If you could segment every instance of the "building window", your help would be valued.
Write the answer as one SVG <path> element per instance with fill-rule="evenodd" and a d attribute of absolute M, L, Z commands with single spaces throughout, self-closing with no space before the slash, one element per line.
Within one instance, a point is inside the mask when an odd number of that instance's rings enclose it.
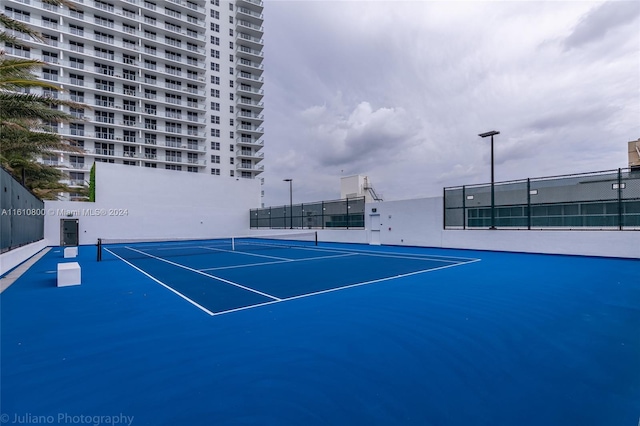
<path fill-rule="evenodd" d="M 156 145 L 157 143 L 157 135 L 155 134 L 148 133 L 144 133 L 144 142 L 145 144 Z"/>
<path fill-rule="evenodd" d="M 115 155 L 114 148 L 114 144 L 100 143 L 97 142 L 94 144 L 95 148 L 95 153 L 99 155 L 106 155 L 111 156 Z"/>
<path fill-rule="evenodd" d="M 123 156 L 126 157 L 135 157 L 136 155 L 136 147 L 134 146 L 124 145 L 123 148 Z"/>
<path fill-rule="evenodd" d="M 157 159 L 157 150 L 154 148 L 145 148 L 145 158 L 148 159 Z"/>
<path fill-rule="evenodd" d="M 211 142 L 211 150 L 220 150 L 220 142 Z"/>
<path fill-rule="evenodd" d="M 216 168 L 212 168 L 211 170 L 211 174 L 214 175 L 218 175 L 219 177 L 220 173 L 220 169 Z"/>
<path fill-rule="evenodd" d="M 124 130 L 123 133 L 123 138 L 125 142 L 130 142 L 135 143 L 136 141 L 136 136 L 137 132 L 136 131 L 128 130 Z"/>
<path fill-rule="evenodd" d="M 220 156 L 218 155 L 211 155 L 211 163 L 214 164 L 220 164 Z"/>

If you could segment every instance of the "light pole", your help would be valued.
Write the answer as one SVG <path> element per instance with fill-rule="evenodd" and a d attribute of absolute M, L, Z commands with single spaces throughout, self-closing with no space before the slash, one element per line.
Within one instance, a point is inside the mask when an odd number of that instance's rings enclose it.
<path fill-rule="evenodd" d="M 290 190 L 290 229 L 293 229 L 292 222 L 293 224 L 292 218 L 293 220 L 292 199 L 292 183 L 293 179 L 289 178 L 287 179 L 283 179 L 283 181 L 288 182 L 289 182 Z"/>
<path fill-rule="evenodd" d="M 479 134 L 480 137 L 485 138 L 491 136 L 491 225 L 489 229 L 494 230 L 496 229 L 495 224 L 495 198 L 494 175 L 494 141 L 493 136 L 501 133 L 498 131 L 491 131 Z"/>

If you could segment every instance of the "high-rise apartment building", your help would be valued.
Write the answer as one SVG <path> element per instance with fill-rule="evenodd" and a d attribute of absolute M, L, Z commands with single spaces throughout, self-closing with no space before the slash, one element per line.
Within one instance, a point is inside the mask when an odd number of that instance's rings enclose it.
<path fill-rule="evenodd" d="M 86 185 L 93 162 L 117 163 L 138 167 L 171 169 L 180 172 L 208 173 L 214 179 L 224 176 L 255 179 L 262 171 L 263 149 L 263 3 L 259 0 L 88 0 L 74 1 L 71 7 L 57 7 L 40 0 L 3 0 L 3 12 L 10 17 L 27 24 L 42 35 L 43 41 L 35 41 L 26 35 L 14 32 L 21 42 L 5 46 L 6 55 L 41 60 L 46 63 L 39 72 L 43 80 L 59 84 L 65 91 L 43 93 L 85 104 L 87 108 L 64 108 L 76 119 L 69 123 L 50 125 L 81 152 L 59 153 L 42 161 L 62 169 L 68 176 L 71 187 Z"/>

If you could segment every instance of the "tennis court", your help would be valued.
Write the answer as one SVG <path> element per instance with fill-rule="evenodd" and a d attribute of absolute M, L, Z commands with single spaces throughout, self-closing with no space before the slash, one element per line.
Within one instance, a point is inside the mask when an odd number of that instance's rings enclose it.
<path fill-rule="evenodd" d="M 363 249 L 344 247 L 318 246 L 316 233 L 298 233 L 293 240 L 291 236 L 264 238 L 252 238 L 191 241 L 104 243 L 103 250 L 174 292 L 179 296 L 211 315 L 221 314 L 263 305 L 282 302 L 332 291 L 390 280 L 397 280 L 407 276 L 458 266 L 477 261 L 473 258 L 398 252 L 387 249 Z"/>
<path fill-rule="evenodd" d="M 55 266 L 63 260 L 61 248 L 53 248 L 0 296 L 2 328 L 2 416 L 10 424 L 40 416 L 50 424 L 67 424 L 83 415 L 94 424 L 168 425 L 353 425 L 637 425 L 640 414 L 640 262 L 635 260 L 460 250 L 293 241 L 259 247 L 251 242 L 180 242 L 104 243 L 101 262 L 96 262 L 96 246 L 80 246 L 83 283 L 77 287 L 55 288 Z"/>

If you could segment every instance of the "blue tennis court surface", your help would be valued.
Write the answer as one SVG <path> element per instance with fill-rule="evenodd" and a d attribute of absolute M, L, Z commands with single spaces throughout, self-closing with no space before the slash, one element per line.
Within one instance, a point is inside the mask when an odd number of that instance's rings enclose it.
<path fill-rule="evenodd" d="M 640 407 L 640 261 L 616 259 L 340 244 L 282 248 L 244 252 L 207 247 L 206 241 L 188 249 L 164 245 L 108 245 L 102 262 L 95 262 L 95 247 L 80 247 L 83 285 L 63 288 L 55 287 L 56 264 L 63 261 L 61 248 L 53 248 L 0 296 L 1 320 L 1 411 L 6 424 L 18 424 L 21 419 L 55 420 L 48 424 L 69 424 L 70 416 L 90 418 L 96 424 L 171 425 L 638 425 Z"/>
<path fill-rule="evenodd" d="M 107 252 L 170 289 L 210 314 L 218 314 L 357 286 L 390 280 L 478 261 L 479 259 L 400 252 L 321 246 L 312 246 L 301 243 L 286 246 L 276 245 L 255 245 L 235 250 L 223 249 L 214 243 L 200 242 L 191 244 L 177 243 L 118 245 L 106 248 Z"/>

